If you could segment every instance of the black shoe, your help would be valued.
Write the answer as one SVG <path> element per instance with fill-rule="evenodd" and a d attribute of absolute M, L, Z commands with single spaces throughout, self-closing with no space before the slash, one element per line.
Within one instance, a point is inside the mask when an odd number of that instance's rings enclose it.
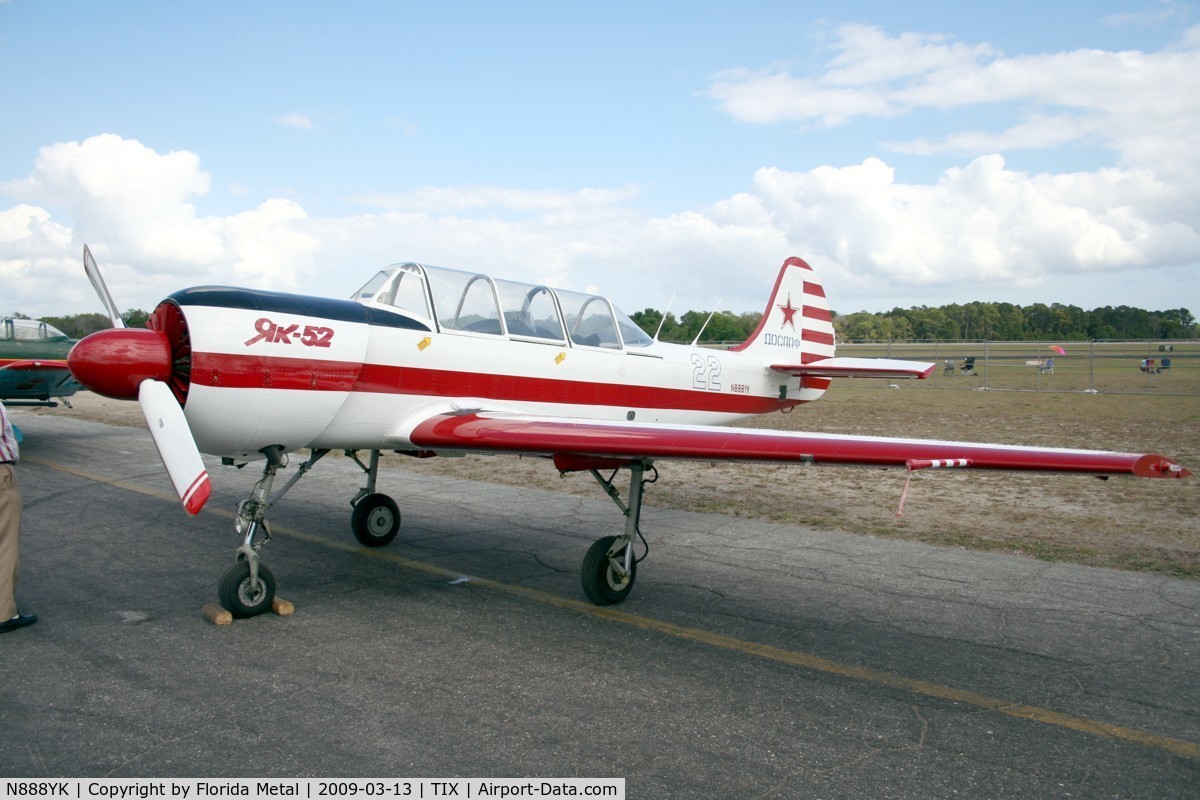
<path fill-rule="evenodd" d="M 14 618 L 0 623 L 0 633 L 7 632 L 36 623 L 38 619 L 36 615 L 32 614 L 21 614 Z"/>

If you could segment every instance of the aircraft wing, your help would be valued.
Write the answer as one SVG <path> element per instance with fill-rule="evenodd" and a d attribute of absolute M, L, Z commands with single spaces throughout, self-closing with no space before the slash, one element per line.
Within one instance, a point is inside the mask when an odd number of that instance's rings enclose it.
<path fill-rule="evenodd" d="M 1083 473 L 1097 475 L 1125 474 L 1157 478 L 1182 478 L 1192 472 L 1161 455 L 897 438 L 701 426 L 597 421 L 475 410 L 464 410 L 433 414 L 416 423 L 406 437 L 417 449 L 551 455 L 561 464 L 587 464 L 588 459 L 636 460 L 640 458 L 753 461 L 916 468 L 938 466 L 957 466 L 984 469 Z"/>
<path fill-rule="evenodd" d="M 838 377 L 861 377 L 894 379 L 905 378 L 926 379 L 936 367 L 934 363 L 888 359 L 841 357 L 832 357 L 797 365 L 781 364 L 773 364 L 770 368 L 775 371 L 798 377 L 808 376 L 833 378 Z"/>
<path fill-rule="evenodd" d="M 74 394 L 82 388 L 70 373 L 66 361 L 49 359 L 51 360 L 25 360 L 0 363 L 0 399 L 18 401 L 42 401 L 57 397 L 67 397 Z"/>

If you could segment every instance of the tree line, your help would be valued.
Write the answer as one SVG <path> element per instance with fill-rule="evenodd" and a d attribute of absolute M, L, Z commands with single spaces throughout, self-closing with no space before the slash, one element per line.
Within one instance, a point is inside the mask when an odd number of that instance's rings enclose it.
<path fill-rule="evenodd" d="M 1108 306 L 1087 311 L 1077 306 L 1060 304 L 1019 306 L 1011 303 L 974 302 L 930 307 L 895 308 L 886 312 L 861 311 L 845 315 L 832 315 L 838 341 L 937 340 L 984 339 L 996 341 L 1085 341 L 1091 339 L 1200 339 L 1200 325 L 1188 309 L 1151 311 L 1125 306 Z M 690 343 L 698 337 L 704 343 L 745 341 L 757 328 L 762 313 L 719 311 L 711 316 L 709 311 L 689 311 L 679 316 L 649 308 L 629 315 L 642 329 L 664 341 Z M 110 326 L 108 317 L 97 312 L 58 317 L 42 318 L 75 339 Z M 128 327 L 144 327 L 149 312 L 132 308 L 121 315 Z"/>
<path fill-rule="evenodd" d="M 1195 339 L 1200 331 L 1191 312 L 1185 308 L 1151 311 L 1125 306 L 1108 306 L 1087 311 L 1077 306 L 1056 303 L 1048 306 L 1040 303 L 1024 306 L 1007 303 L 974 302 L 933 307 L 895 308 L 888 312 L 859 312 L 834 318 L 840 340 L 938 340 L 969 339 L 1003 341 L 1085 341 L 1093 339 Z"/>
<path fill-rule="evenodd" d="M 112 327 L 109 317 L 105 314 L 95 313 L 85 313 L 65 316 L 50 316 L 40 317 L 41 321 L 53 326 L 71 338 L 81 338 L 96 331 Z M 127 327 L 144 328 L 150 313 L 140 309 L 131 309 L 121 313 L 121 318 Z M 31 317 L 15 311 L 11 316 L 17 319 L 31 319 Z"/>
<path fill-rule="evenodd" d="M 895 308 L 886 312 L 861 311 L 845 315 L 833 313 L 833 324 L 839 341 L 938 340 L 986 339 L 996 341 L 1084 341 L 1092 339 L 1191 339 L 1200 337 L 1200 327 L 1190 311 L 1184 308 L 1161 311 L 1148 311 L 1127 306 L 1097 308 L 1088 312 L 1077 306 L 1063 304 L 1018 306 L 1010 303 L 973 302 L 930 307 Z M 740 342 L 749 337 L 758 326 L 762 314 L 719 312 L 705 325 L 709 312 L 690 311 L 677 318 L 668 312 L 659 338 L 665 341 L 692 342 L 703 328 L 700 342 Z M 629 316 L 652 335 L 663 319 L 662 312 L 648 308 Z"/>

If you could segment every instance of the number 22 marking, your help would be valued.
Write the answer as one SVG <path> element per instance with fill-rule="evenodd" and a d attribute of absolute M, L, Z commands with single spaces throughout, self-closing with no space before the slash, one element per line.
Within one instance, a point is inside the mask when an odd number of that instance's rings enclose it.
<path fill-rule="evenodd" d="M 719 378 L 721 371 L 720 361 L 714 356 L 705 357 L 699 354 L 692 354 L 692 362 L 694 367 L 693 376 L 693 388 L 712 391 L 720 391 L 722 387 Z"/>

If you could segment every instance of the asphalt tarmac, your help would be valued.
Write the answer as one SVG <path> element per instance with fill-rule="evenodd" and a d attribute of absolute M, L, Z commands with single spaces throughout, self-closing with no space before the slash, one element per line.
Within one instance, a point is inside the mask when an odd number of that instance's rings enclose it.
<path fill-rule="evenodd" d="M 343 457 L 328 456 L 273 511 L 274 538 L 262 553 L 296 612 L 214 625 L 200 616 L 239 545 L 231 513 L 259 475 L 255 465 L 240 471 L 210 462 L 216 492 L 200 517 L 184 516 L 145 431 L 12 410 L 25 435 L 19 474 L 25 501 L 20 601 L 40 623 L 0 637 L 0 776 L 18 777 L 624 777 L 630 798 L 1195 798 L 1200 795 L 1200 583 L 890 541 L 735 518 L 656 509 L 651 486 L 641 524 L 652 545 L 630 599 L 605 611 L 586 603 L 579 585 L 579 563 L 592 540 L 621 530 L 621 514 L 599 491 L 591 498 L 422 475 L 419 464 L 382 473 L 379 488 L 397 499 L 405 519 L 399 538 L 385 549 L 362 549 L 349 532 L 349 500 L 363 481 L 358 467 Z"/>

